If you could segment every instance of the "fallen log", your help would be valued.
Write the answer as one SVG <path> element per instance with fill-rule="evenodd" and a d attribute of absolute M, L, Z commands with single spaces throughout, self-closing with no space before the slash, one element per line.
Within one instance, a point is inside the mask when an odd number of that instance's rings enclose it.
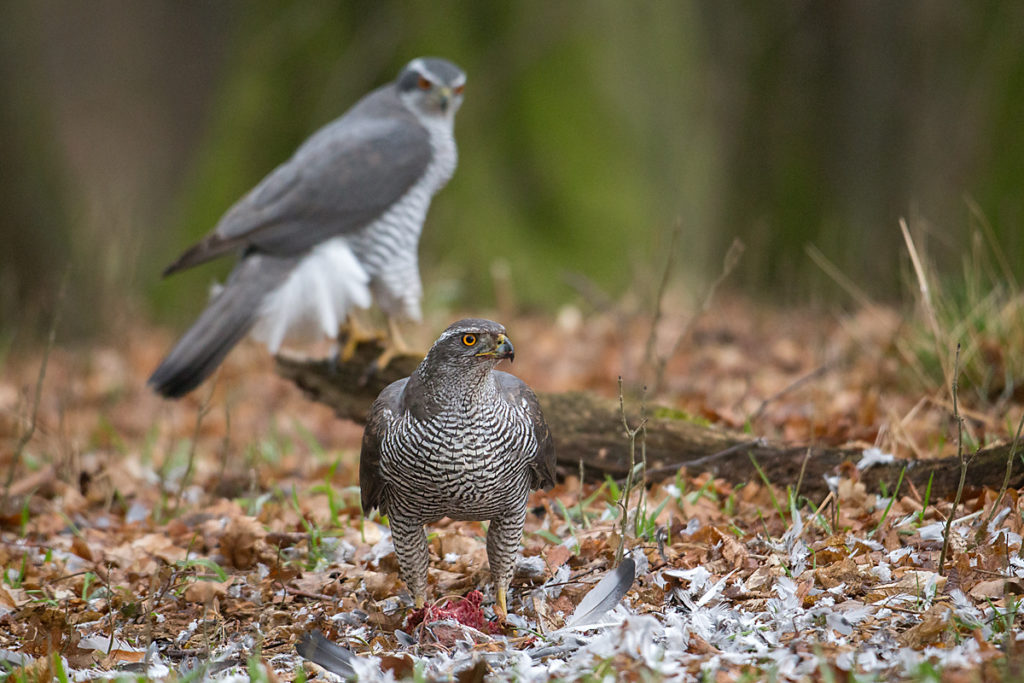
<path fill-rule="evenodd" d="M 815 501 L 829 493 L 825 477 L 837 474 L 842 466 L 850 467 L 862 458 L 861 448 L 839 448 L 775 443 L 711 425 L 699 423 L 672 409 L 649 407 L 645 438 L 649 480 L 671 477 L 683 466 L 691 473 L 705 470 L 734 484 L 759 479 L 758 466 L 772 484 L 781 488 L 800 484 L 800 493 Z M 565 472 L 577 472 L 581 460 L 589 477 L 624 479 L 629 469 L 629 448 L 618 401 L 585 392 L 539 393 L 539 399 L 554 437 L 559 465 Z M 351 359 L 343 363 L 286 355 L 277 356 L 277 372 L 297 385 L 311 399 L 331 406 L 339 417 L 363 423 L 374 399 L 385 386 L 412 373 L 421 358 L 399 355 L 384 370 L 376 371 L 373 363 L 383 349 L 374 343 L 361 344 Z M 953 496 L 959 481 L 959 461 L 955 458 L 902 460 L 872 466 L 858 475 L 871 492 L 893 491 L 902 470 L 906 468 L 904 479 L 923 491 L 932 477 L 932 498 Z M 1010 444 L 1001 444 L 971 454 L 967 478 L 968 493 L 986 487 L 997 489 L 1002 485 Z M 1010 488 L 1024 487 L 1024 468 L 1017 467 L 1010 478 Z"/>

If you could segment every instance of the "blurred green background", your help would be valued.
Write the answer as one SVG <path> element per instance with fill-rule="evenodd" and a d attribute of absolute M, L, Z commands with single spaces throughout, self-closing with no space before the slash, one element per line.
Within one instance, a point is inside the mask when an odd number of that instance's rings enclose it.
<path fill-rule="evenodd" d="M 1024 269 L 1024 3 L 1012 1 L 637 2 L 620 0 L 489 2 L 308 2 L 152 0 L 15 0 L 0 5 L 0 332 L 21 334 L 46 326 L 62 273 L 71 267 L 63 328 L 83 338 L 139 317 L 182 327 L 204 304 L 209 283 L 231 267 L 228 262 L 160 281 L 159 272 L 187 245 L 210 230 L 224 211 L 312 133 L 418 55 L 440 55 L 458 62 L 469 73 L 466 100 L 455 125 L 461 160 L 452 182 L 434 200 L 420 249 L 428 306 L 493 306 L 495 265 L 507 267 L 515 298 L 524 309 L 552 310 L 581 296 L 569 282 L 582 276 L 613 297 L 649 287 L 663 269 L 675 224 L 681 227 L 674 258 L 679 285 L 697 290 L 718 275 L 727 246 L 738 236 L 749 247 L 728 284 L 743 293 L 784 303 L 849 301 L 839 286 L 806 255 L 811 244 L 873 297 L 891 301 L 905 295 L 906 252 L 896 222 L 906 216 L 939 265 L 954 273 L 979 222 L 990 225 L 996 247 L 1017 277 Z"/>

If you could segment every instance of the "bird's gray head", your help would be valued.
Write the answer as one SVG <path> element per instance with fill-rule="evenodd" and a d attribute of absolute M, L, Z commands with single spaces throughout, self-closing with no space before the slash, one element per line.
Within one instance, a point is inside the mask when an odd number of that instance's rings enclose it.
<path fill-rule="evenodd" d="M 501 359 L 514 359 L 514 349 L 502 325 L 486 319 L 464 319 L 451 324 L 440 336 L 409 380 L 403 393 L 403 406 L 422 420 L 435 414 L 448 403 L 485 400 L 496 391 L 492 369 Z"/>
<path fill-rule="evenodd" d="M 464 319 L 451 324 L 440 336 L 428 353 L 423 363 L 424 366 L 432 368 L 440 367 L 491 370 L 500 360 L 508 358 L 511 362 L 514 358 L 514 348 L 506 333 L 505 327 L 493 321 L 482 319 Z"/>
<path fill-rule="evenodd" d="M 466 75 L 458 66 L 444 59 L 427 57 L 423 57 L 412 60 L 404 67 L 395 83 L 400 97 L 404 104 L 418 115 L 451 118 L 462 104 Z"/>

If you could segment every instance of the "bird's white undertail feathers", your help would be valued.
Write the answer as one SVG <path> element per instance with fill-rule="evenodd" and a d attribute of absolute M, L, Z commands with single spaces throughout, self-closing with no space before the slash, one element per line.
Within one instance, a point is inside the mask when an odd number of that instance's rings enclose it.
<path fill-rule="evenodd" d="M 266 345 L 270 353 L 277 353 L 286 339 L 293 341 L 308 341 L 325 337 L 336 338 L 339 326 L 353 308 L 369 308 L 371 301 L 368 275 L 354 255 L 345 238 L 335 237 L 319 245 L 297 265 L 284 283 L 266 296 L 260 309 L 259 318 L 251 333 L 253 337 Z"/>

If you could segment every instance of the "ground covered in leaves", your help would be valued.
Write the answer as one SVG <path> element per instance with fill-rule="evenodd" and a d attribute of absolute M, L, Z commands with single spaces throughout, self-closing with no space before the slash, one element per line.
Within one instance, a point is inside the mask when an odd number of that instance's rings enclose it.
<path fill-rule="evenodd" d="M 1022 675 L 1020 599 L 1024 584 L 1020 491 L 968 485 L 959 507 L 907 485 L 893 491 L 867 490 L 855 466 L 836 473 L 825 500 L 806 500 L 793 482 L 752 481 L 740 487 L 688 470 L 625 493 L 624 481 L 580 481 L 575 472 L 563 472 L 555 489 L 533 495 L 505 628 L 493 622 L 493 592 L 487 580 L 484 524 L 448 521 L 432 527 L 430 591 L 437 600 L 426 619 L 414 619 L 383 520 L 362 518 L 358 500 L 358 425 L 338 420 L 276 375 L 263 349 L 247 343 L 234 352 L 216 379 L 180 402 L 160 401 L 143 384 L 173 339 L 165 331 L 123 329 L 115 342 L 79 348 L 60 340 L 52 348 L 15 346 L 4 359 L 0 391 L 0 662 L 20 680 L 111 678 L 277 680 L 331 677 L 296 653 L 296 643 L 313 628 L 358 655 L 353 668 L 361 678 L 564 680 L 695 678 L 728 682 L 768 676 L 781 680 L 993 680 Z M 979 386 L 961 396 L 964 436 L 958 435 L 950 388 L 914 345 L 915 327 L 892 310 L 873 308 L 850 314 L 770 311 L 741 301 L 727 301 L 698 318 L 663 316 L 652 338 L 650 318 L 565 310 L 553 317 L 504 320 L 518 349 L 514 371 L 540 391 L 586 390 L 614 396 L 622 375 L 628 422 L 640 425 L 640 401 L 670 406 L 696 419 L 790 442 L 861 445 L 866 468 L 875 458 L 934 458 L 1012 437 L 1021 409 L 1012 392 Z M 618 605 L 581 601 L 614 566 L 619 549 L 635 564 L 635 579 Z M 424 346 L 450 319 L 439 315 L 418 336 Z"/>

